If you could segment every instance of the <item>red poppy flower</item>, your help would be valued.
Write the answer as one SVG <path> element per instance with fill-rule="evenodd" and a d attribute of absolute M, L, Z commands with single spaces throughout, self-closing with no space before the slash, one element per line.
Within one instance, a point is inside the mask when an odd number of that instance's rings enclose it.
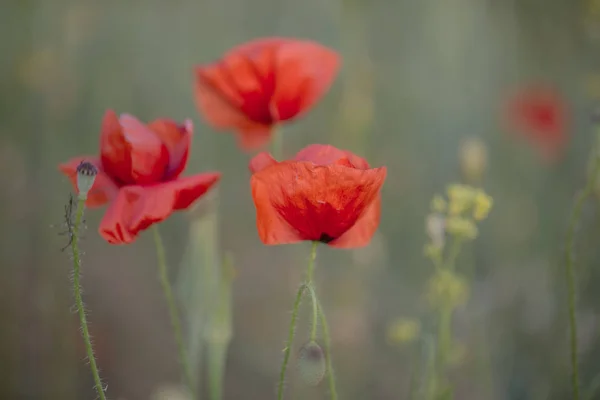
<path fill-rule="evenodd" d="M 306 240 L 324 242 L 333 247 L 352 248 L 367 245 L 377 229 L 380 220 L 381 200 L 380 191 L 386 176 L 386 167 L 370 168 L 366 160 L 349 152 L 326 145 L 310 145 L 298 153 L 292 161 L 277 162 L 268 153 L 261 153 L 251 160 L 249 167 L 253 174 L 251 180 L 252 194 L 256 209 L 258 234 L 263 243 L 270 245 L 293 243 Z"/>
<path fill-rule="evenodd" d="M 223 130 L 230 129 L 236 131 L 241 146 L 246 149 L 257 148 L 269 141 L 274 124 L 294 119 L 312 107 L 325 93 L 331 85 L 337 73 L 340 63 L 338 53 L 312 41 L 281 38 L 265 38 L 254 40 L 234 48 L 227 52 L 222 59 L 213 64 L 196 67 L 195 98 L 200 112 L 214 128 Z"/>
<path fill-rule="evenodd" d="M 111 244 L 123 244 L 133 242 L 141 231 L 153 224 L 165 220 L 175 211 L 185 209 L 217 183 L 220 177 L 220 173 L 206 173 L 181 178 L 179 176 L 186 166 L 193 128 L 189 119 L 182 126 L 168 119 L 157 120 L 146 125 L 130 115 L 124 114 L 118 118 L 114 111 L 110 110 L 105 113 L 102 124 L 100 142 L 100 156 L 77 157 L 59 166 L 60 171 L 67 175 L 77 191 L 76 168 L 83 159 L 95 165 L 98 171 L 94 184 L 88 194 L 87 207 L 96 207 L 110 203 L 100 225 L 100 234 Z"/>
<path fill-rule="evenodd" d="M 511 131 L 527 136 L 541 153 L 543 157 L 549 161 L 554 161 L 563 153 L 567 140 L 567 108 L 560 94 L 551 88 L 542 86 L 532 86 L 517 91 L 509 100 L 507 108 L 507 118 Z"/>

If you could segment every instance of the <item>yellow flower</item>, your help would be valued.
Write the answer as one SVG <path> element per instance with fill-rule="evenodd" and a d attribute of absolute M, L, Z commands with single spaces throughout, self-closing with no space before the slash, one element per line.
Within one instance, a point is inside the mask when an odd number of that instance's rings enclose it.
<path fill-rule="evenodd" d="M 454 308 L 463 304 L 467 301 L 469 294 L 469 290 L 467 282 L 461 277 L 452 271 L 440 269 L 432 276 L 428 284 L 426 295 L 431 306 L 435 309 L 441 308 L 443 307 Z"/>
<path fill-rule="evenodd" d="M 467 185 L 457 184 L 453 184 L 448 187 L 447 191 L 449 200 L 449 205 L 448 207 L 450 215 L 458 215 L 469 210 L 473 204 L 473 200 L 475 193 L 475 189 Z"/>
<path fill-rule="evenodd" d="M 476 221 L 480 221 L 486 218 L 492 208 L 493 202 L 492 198 L 482 191 L 480 189 L 476 194 L 474 200 L 474 204 L 473 217 Z"/>
<path fill-rule="evenodd" d="M 387 340 L 389 344 L 403 344 L 411 342 L 416 339 L 420 335 L 421 327 L 420 322 L 415 319 L 403 318 L 399 318 L 390 324 L 387 329 Z"/>
<path fill-rule="evenodd" d="M 451 235 L 471 240 L 476 238 L 478 233 L 478 229 L 474 222 L 467 218 L 456 216 L 451 216 L 446 221 L 446 231 Z"/>

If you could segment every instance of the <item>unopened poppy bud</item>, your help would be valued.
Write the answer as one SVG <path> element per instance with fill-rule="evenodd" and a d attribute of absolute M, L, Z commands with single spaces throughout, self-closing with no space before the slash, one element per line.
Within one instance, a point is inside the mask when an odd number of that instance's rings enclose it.
<path fill-rule="evenodd" d="M 300 349 L 298 363 L 298 368 L 302 381 L 309 386 L 315 386 L 319 384 L 325 376 L 326 370 L 326 364 L 324 352 L 321 347 L 314 341 L 309 341 Z"/>
<path fill-rule="evenodd" d="M 470 138 L 461 144 L 459 152 L 460 168 L 465 181 L 471 184 L 477 184 L 481 182 L 487 166 L 487 149 L 483 141 L 477 138 Z"/>
<path fill-rule="evenodd" d="M 79 194 L 79 198 L 86 201 L 88 192 L 89 192 L 93 185 L 98 172 L 97 168 L 93 164 L 89 162 L 84 160 L 78 166 L 76 170 L 77 174 L 77 186 Z"/>

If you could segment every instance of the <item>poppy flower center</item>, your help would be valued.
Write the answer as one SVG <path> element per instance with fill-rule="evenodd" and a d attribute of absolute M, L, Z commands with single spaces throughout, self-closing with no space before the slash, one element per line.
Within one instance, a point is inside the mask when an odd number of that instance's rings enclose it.
<path fill-rule="evenodd" d="M 322 233 L 319 239 L 317 240 L 319 241 L 326 244 L 329 243 L 335 239 L 335 238 L 331 236 L 326 233 Z"/>

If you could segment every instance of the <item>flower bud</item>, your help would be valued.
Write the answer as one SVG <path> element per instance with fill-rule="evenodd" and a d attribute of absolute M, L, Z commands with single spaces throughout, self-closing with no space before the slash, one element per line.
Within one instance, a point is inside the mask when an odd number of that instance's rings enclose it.
<path fill-rule="evenodd" d="M 470 138 L 463 142 L 460 147 L 459 154 L 460 166 L 462 174 L 466 182 L 470 184 L 478 184 L 482 181 L 487 165 L 487 149 L 483 141 L 477 138 Z"/>
<path fill-rule="evenodd" d="M 93 185 L 98 172 L 97 168 L 91 163 L 87 161 L 83 160 L 78 166 L 76 170 L 77 174 L 77 186 L 79 194 L 79 199 L 83 200 L 87 200 L 87 195 L 89 191 Z"/>
<path fill-rule="evenodd" d="M 324 353 L 321 347 L 314 341 L 309 341 L 300 349 L 298 363 L 298 368 L 302 381 L 309 386 L 315 386 L 319 384 L 325 376 L 326 370 L 326 362 Z"/>

